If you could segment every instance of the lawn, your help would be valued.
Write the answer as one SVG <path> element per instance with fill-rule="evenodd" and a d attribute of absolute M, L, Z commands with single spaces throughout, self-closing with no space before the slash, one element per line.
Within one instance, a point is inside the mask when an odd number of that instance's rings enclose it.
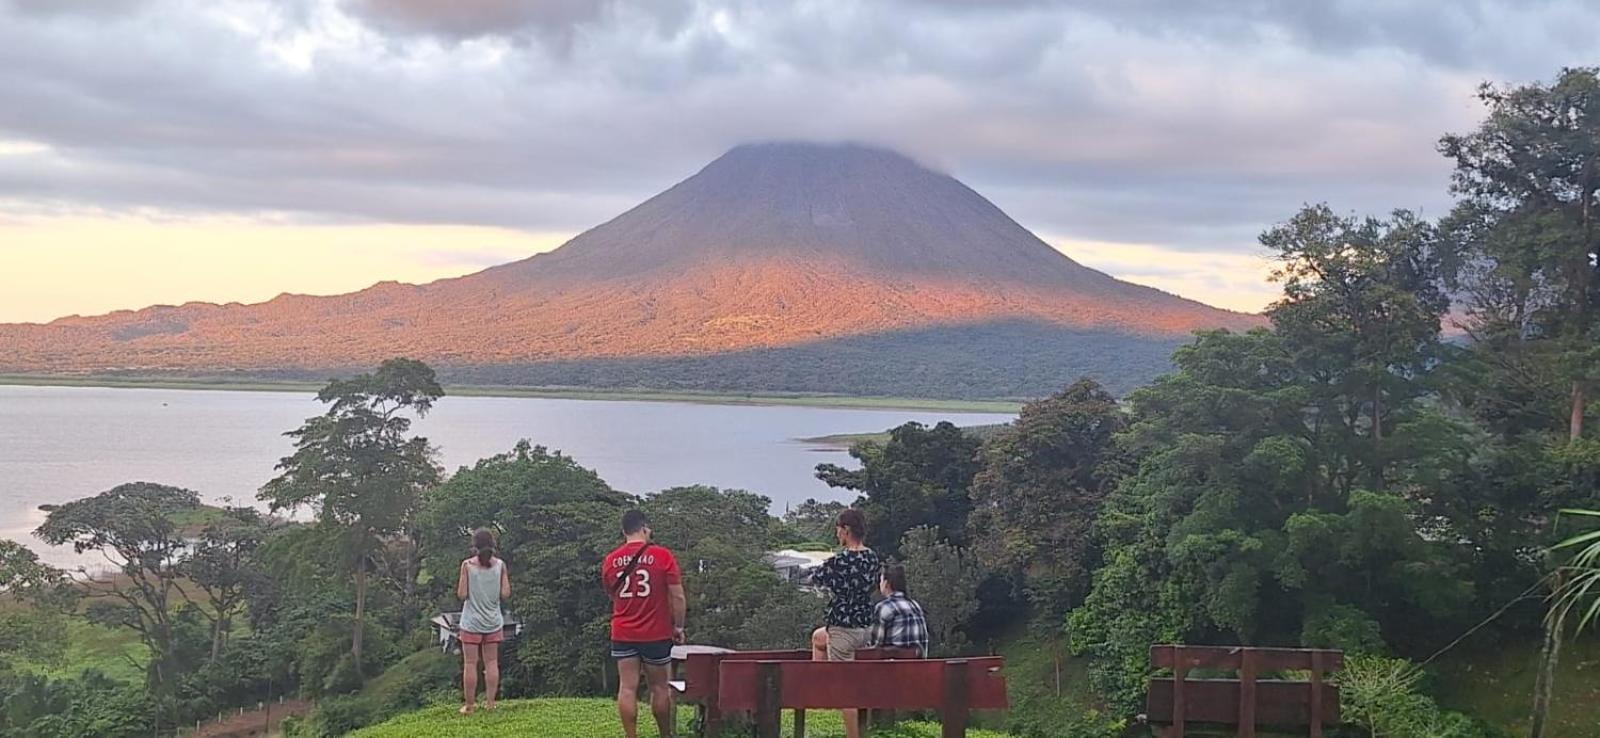
<path fill-rule="evenodd" d="M 349 738 L 490 738 L 519 736 L 549 736 L 553 738 L 613 738 L 620 733 L 613 701 L 601 699 L 541 699 L 505 702 L 494 712 L 485 711 L 469 716 L 458 715 L 454 706 L 437 707 L 406 714 L 379 725 L 356 731 Z M 838 713 L 821 712 L 808 715 L 807 735 L 813 738 L 839 738 L 844 734 Z M 874 731 L 873 738 L 938 738 L 939 725 L 927 723 L 907 723 L 892 729 Z M 658 734 L 648 717 L 642 717 L 640 738 L 656 738 Z M 974 729 L 967 734 L 972 738 L 1008 738 L 1002 734 Z M 690 735 L 686 721 L 678 734 Z M 686 719 L 690 712 L 684 707 L 679 714 Z M 786 724 L 793 725 L 786 714 Z"/>
<path fill-rule="evenodd" d="M 21 670 L 42 674 L 52 678 L 72 678 L 89 669 L 97 670 L 114 679 L 132 684 L 142 683 L 145 677 L 144 670 L 149 659 L 148 650 L 131 630 L 105 627 L 89 623 L 77 617 L 61 619 L 61 626 L 65 632 L 66 646 L 60 657 L 41 662 L 25 659 L 16 659 L 13 664 Z"/>
<path fill-rule="evenodd" d="M 1491 637 L 1480 637 L 1468 641 L 1436 662 L 1431 670 L 1433 691 L 1442 706 L 1474 715 L 1516 734 L 1526 734 L 1532 706 L 1533 685 L 1539 643 L 1532 639 L 1507 640 Z M 1552 703 L 1552 735 L 1568 738 L 1600 738 L 1600 720 L 1596 719 L 1600 696 L 1600 636 L 1590 631 L 1568 642 L 1561 651 Z"/>

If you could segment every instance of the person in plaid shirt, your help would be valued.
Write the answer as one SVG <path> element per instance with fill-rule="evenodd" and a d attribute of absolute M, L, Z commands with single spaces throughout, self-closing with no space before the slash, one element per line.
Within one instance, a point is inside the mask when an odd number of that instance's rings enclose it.
<path fill-rule="evenodd" d="M 926 619 L 922 607 L 908 596 L 905 568 L 897 564 L 884 566 L 880 589 L 885 598 L 876 605 L 869 641 L 873 646 L 885 648 L 914 649 L 923 659 L 929 656 L 929 638 Z"/>

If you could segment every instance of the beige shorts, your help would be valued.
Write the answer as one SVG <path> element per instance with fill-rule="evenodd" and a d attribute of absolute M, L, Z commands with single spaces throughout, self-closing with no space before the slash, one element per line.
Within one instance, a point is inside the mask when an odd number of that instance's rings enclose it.
<path fill-rule="evenodd" d="M 826 629 L 828 636 L 828 644 L 827 655 L 829 661 L 855 661 L 857 651 L 868 647 L 869 633 L 869 628 L 851 628 L 830 626 Z"/>

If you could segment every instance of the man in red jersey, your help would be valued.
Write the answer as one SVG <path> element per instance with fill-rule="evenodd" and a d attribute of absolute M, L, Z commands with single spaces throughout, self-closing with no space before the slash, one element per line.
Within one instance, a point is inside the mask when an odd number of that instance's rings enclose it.
<path fill-rule="evenodd" d="M 630 509 L 622 516 L 622 529 L 626 542 L 607 555 L 602 563 L 602 581 L 612 601 L 611 638 L 611 656 L 617 662 L 619 675 L 618 709 L 626 738 L 637 738 L 637 697 L 641 668 L 649 687 L 651 707 L 661 737 L 668 738 L 673 735 L 673 709 L 669 682 L 673 643 L 683 643 L 686 612 L 686 598 L 678 565 L 672 553 L 663 547 L 650 542 L 651 531 L 647 517 L 640 510 Z"/>

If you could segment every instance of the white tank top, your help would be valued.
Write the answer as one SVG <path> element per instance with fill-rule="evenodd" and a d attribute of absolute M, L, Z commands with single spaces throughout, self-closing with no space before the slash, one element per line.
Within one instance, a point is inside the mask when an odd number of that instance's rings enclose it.
<path fill-rule="evenodd" d="M 462 615 L 459 627 L 461 631 L 479 634 L 493 633 L 504 628 L 504 619 L 501 609 L 500 586 L 504 564 L 502 560 L 495 558 L 489 567 L 482 567 L 475 560 L 467 565 L 468 597 L 464 602 Z"/>

